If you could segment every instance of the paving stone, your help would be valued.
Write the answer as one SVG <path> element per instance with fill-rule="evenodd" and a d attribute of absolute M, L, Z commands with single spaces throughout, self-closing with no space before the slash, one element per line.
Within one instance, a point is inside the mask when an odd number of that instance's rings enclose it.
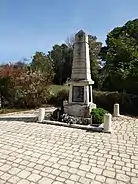
<path fill-rule="evenodd" d="M 79 180 L 80 176 L 73 174 L 72 174 L 69 179 L 75 181 L 75 182 Z"/>
<path fill-rule="evenodd" d="M 93 179 L 96 177 L 96 174 L 91 173 L 87 172 L 86 174 L 86 178 Z"/>
<path fill-rule="evenodd" d="M 121 159 L 121 157 L 117 156 L 113 156 L 113 159 L 117 161 L 120 161 Z M 123 159 L 123 158 L 122 157 L 122 159 Z M 125 159 L 125 158 L 124 157 L 124 159 Z"/>
<path fill-rule="evenodd" d="M 21 180 L 16 184 L 29 184 L 31 183 L 27 180 L 23 179 Z"/>
<path fill-rule="evenodd" d="M 108 162 L 107 162 L 105 164 L 106 167 L 111 167 L 109 168 L 113 167 L 113 164 Z"/>
<path fill-rule="evenodd" d="M 137 174 L 138 173 L 138 169 L 132 169 L 132 172 Z"/>
<path fill-rule="evenodd" d="M 76 174 L 78 170 L 77 168 L 71 168 L 67 171 L 71 174 Z"/>
<path fill-rule="evenodd" d="M 121 174 L 117 174 L 116 177 L 116 179 L 120 180 L 124 182 L 128 182 L 127 183 L 130 181 L 130 177 L 126 176 L 128 175 Z"/>
<path fill-rule="evenodd" d="M 31 174 L 27 179 L 33 182 L 39 182 L 37 181 L 41 179 L 41 176 L 37 174 Z"/>
<path fill-rule="evenodd" d="M 116 184 L 126 184 L 126 182 L 121 181 L 117 180 L 116 179 Z"/>
<path fill-rule="evenodd" d="M 52 162 L 56 163 L 59 159 L 60 158 L 55 157 L 51 157 L 50 156 L 49 161 Z"/>
<path fill-rule="evenodd" d="M 132 177 L 131 179 L 131 183 L 134 184 L 138 184 L 138 177 L 136 178 L 137 177 Z"/>
<path fill-rule="evenodd" d="M 48 161 L 46 161 L 43 165 L 50 167 L 54 164 L 53 163 Z"/>
<path fill-rule="evenodd" d="M 119 154 L 120 157 L 124 158 L 128 158 L 129 160 L 130 156 L 126 154 Z"/>
<path fill-rule="evenodd" d="M 62 166 L 58 168 L 62 171 L 68 171 L 69 169 L 69 167 L 67 166 Z"/>
<path fill-rule="evenodd" d="M 8 171 L 9 173 L 13 175 L 17 175 L 21 170 L 21 169 L 14 167 L 9 170 Z"/>
<path fill-rule="evenodd" d="M 90 170 L 91 168 L 91 166 L 83 164 L 82 163 L 79 167 L 79 169 L 86 171 L 86 172 Z"/>
<path fill-rule="evenodd" d="M 128 172 L 130 172 L 131 169 L 128 167 L 122 167 L 122 170 Z"/>
<path fill-rule="evenodd" d="M 29 161 L 24 160 L 19 163 L 22 165 L 27 166 L 29 163 Z"/>
<path fill-rule="evenodd" d="M 56 163 L 51 166 L 51 167 L 55 169 L 59 169 L 61 167 L 65 167 L 60 165 L 61 164 Z M 66 165 L 66 167 L 67 167 L 67 166 Z"/>
<path fill-rule="evenodd" d="M 103 175 L 110 178 L 114 178 L 115 176 L 115 172 L 107 170 L 104 170 L 103 173 Z"/>
<path fill-rule="evenodd" d="M 116 180 L 115 179 L 107 178 L 106 180 L 106 184 L 116 184 Z"/>
<path fill-rule="evenodd" d="M 110 163 L 114 164 L 115 162 L 115 160 L 113 159 L 107 159 L 107 162 Z"/>
<path fill-rule="evenodd" d="M 124 162 L 122 161 L 116 161 L 116 165 L 124 166 Z"/>
<path fill-rule="evenodd" d="M 4 173 L 1 177 L 2 180 L 6 181 L 12 176 L 10 174 L 6 173 Z"/>
<path fill-rule="evenodd" d="M 92 167 L 91 170 L 92 173 L 97 174 L 102 174 L 103 170 L 103 169 L 95 167 Z"/>
<path fill-rule="evenodd" d="M 79 180 L 80 183 L 85 184 L 90 184 L 91 180 L 83 177 L 82 176 Z"/>
<path fill-rule="evenodd" d="M 32 173 L 36 174 L 40 174 L 41 171 L 39 170 L 34 169 L 33 168 Z"/>
<path fill-rule="evenodd" d="M 91 181 L 91 183 L 89 184 L 103 184 L 101 182 L 97 181 Z"/>
<path fill-rule="evenodd" d="M 37 164 L 43 165 L 46 161 L 43 159 L 39 159 L 36 161 L 36 165 Z"/>
<path fill-rule="evenodd" d="M 44 172 L 51 173 L 52 170 L 54 170 L 50 167 L 44 167 L 44 169 L 42 171 Z"/>
<path fill-rule="evenodd" d="M 105 176 L 97 175 L 96 176 L 95 180 L 96 180 L 103 183 L 105 182 L 106 178 Z"/>
<path fill-rule="evenodd" d="M 101 161 L 97 161 L 97 165 L 104 166 L 105 164 L 105 162 Z"/>
<path fill-rule="evenodd" d="M 4 165 L 0 167 L 0 170 L 5 172 L 9 170 L 11 167 L 12 166 L 8 165 L 4 164 Z"/>
<path fill-rule="evenodd" d="M 58 176 L 56 179 L 56 180 L 61 182 L 61 183 L 65 182 L 66 179 Z"/>
<path fill-rule="evenodd" d="M 52 179 L 55 180 L 56 176 L 52 174 L 48 174 L 47 177 Z M 43 176 L 45 176 L 44 174 Z M 42 173 L 41 174 L 42 176 Z"/>
<path fill-rule="evenodd" d="M 64 165 L 68 165 L 69 163 L 69 161 L 64 159 L 61 159 L 57 162 L 60 164 Z"/>
<path fill-rule="evenodd" d="M 19 172 L 17 176 L 20 176 L 18 177 L 22 178 L 26 179 L 31 173 L 31 172 L 24 170 L 20 172 Z"/>
<path fill-rule="evenodd" d="M 16 183 L 15 184 L 20 180 L 20 178 L 16 176 L 12 176 L 8 181 L 12 183 Z"/>
<path fill-rule="evenodd" d="M 24 165 L 19 165 L 18 168 L 21 168 L 19 169 L 23 170 L 27 167 Z"/>
<path fill-rule="evenodd" d="M 125 173 L 125 171 L 117 169 L 116 168 L 116 173 L 126 174 Z"/>
<path fill-rule="evenodd" d="M 33 168 L 41 171 L 44 167 L 44 165 L 40 165 L 38 164 Z"/>
<path fill-rule="evenodd" d="M 136 177 L 136 173 L 130 172 L 126 172 L 127 175 L 131 177 L 134 176 L 132 177 Z"/>
<path fill-rule="evenodd" d="M 121 169 L 122 167 L 122 166 L 114 164 L 113 167 L 116 169 Z"/>
<path fill-rule="evenodd" d="M 60 175 L 61 171 L 57 169 L 53 169 L 51 173 L 52 174 L 57 176 Z"/>
<path fill-rule="evenodd" d="M 68 172 L 62 172 L 60 175 L 60 177 L 68 179 L 70 175 Z"/>
<path fill-rule="evenodd" d="M 17 159 L 13 161 L 16 163 L 21 163 L 22 159 Z"/>
<path fill-rule="evenodd" d="M 66 180 L 65 183 L 68 184 L 74 184 L 74 181 L 70 180 Z M 60 182 L 60 184 L 61 184 L 61 183 Z"/>
<path fill-rule="evenodd" d="M 88 173 L 86 171 L 78 170 L 77 173 L 79 176 L 83 176 L 83 177 Z"/>
<path fill-rule="evenodd" d="M 48 178 L 44 178 L 46 177 L 43 178 L 37 183 L 42 184 L 52 184 L 53 182 L 53 180 Z"/>
<path fill-rule="evenodd" d="M 56 181 L 51 184 L 61 184 L 61 182 L 57 181 Z"/>
<path fill-rule="evenodd" d="M 131 159 L 134 160 L 138 161 L 138 156 L 131 156 Z"/>
<path fill-rule="evenodd" d="M 70 162 L 68 166 L 75 168 L 78 168 L 80 164 L 76 162 Z"/>

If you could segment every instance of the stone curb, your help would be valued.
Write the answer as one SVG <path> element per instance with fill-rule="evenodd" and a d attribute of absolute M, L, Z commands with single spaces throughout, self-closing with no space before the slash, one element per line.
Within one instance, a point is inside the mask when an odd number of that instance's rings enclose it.
<path fill-rule="evenodd" d="M 0 121 L 19 121 L 30 122 L 34 122 L 51 125 L 61 126 L 71 128 L 73 128 L 85 130 L 93 132 L 99 132 L 108 133 L 112 133 L 110 132 L 105 132 L 103 126 L 103 124 L 102 124 L 98 127 L 96 127 L 88 125 L 71 124 L 64 123 L 62 122 L 47 120 L 43 120 L 42 122 L 38 122 L 38 116 L 34 115 L 35 116 L 30 115 L 30 116 L 4 116 L 0 117 Z"/>
<path fill-rule="evenodd" d="M 38 118 L 35 114 L 34 116 L 30 115 L 32 116 L 2 116 L 0 117 L 0 121 L 18 121 L 31 122 L 36 122 Z"/>
<path fill-rule="evenodd" d="M 64 123 L 62 122 L 47 120 L 43 120 L 43 122 L 38 122 L 38 117 L 36 115 L 32 116 L 31 115 L 29 116 L 4 116 L 0 117 L 0 121 L 19 121 L 30 122 L 34 122 L 51 125 L 61 126 L 71 128 L 81 129 L 84 130 L 96 132 L 104 132 L 103 128 L 103 124 L 102 124 L 98 127 L 96 127 L 88 125 L 71 124 Z M 108 133 L 107 131 L 106 133 Z"/>
<path fill-rule="evenodd" d="M 66 127 L 72 128 L 81 129 L 89 131 L 99 132 L 103 132 L 103 126 L 102 128 L 103 124 L 98 127 L 95 127 L 87 125 L 72 124 L 69 124 L 56 121 L 47 120 L 43 120 L 43 122 L 41 123 L 45 124 L 54 125 Z"/>

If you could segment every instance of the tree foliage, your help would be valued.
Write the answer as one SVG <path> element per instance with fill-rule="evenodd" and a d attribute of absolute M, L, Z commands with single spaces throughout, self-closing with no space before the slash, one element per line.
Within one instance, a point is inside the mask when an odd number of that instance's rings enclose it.
<path fill-rule="evenodd" d="M 96 36 L 88 35 L 89 43 L 90 60 L 91 68 L 91 73 L 92 81 L 93 79 L 95 83 L 94 86 L 96 89 L 98 86 L 99 75 L 100 65 L 100 60 L 99 55 L 102 45 L 102 43 L 97 41 L 97 37 Z"/>
<path fill-rule="evenodd" d="M 54 76 L 53 63 L 51 59 L 46 54 L 42 52 L 36 52 L 32 59 L 32 61 L 30 67 L 33 71 L 38 71 L 44 75 L 48 78 L 52 80 Z"/>
<path fill-rule="evenodd" d="M 102 60 L 106 60 L 106 63 L 104 69 L 103 68 L 104 72 L 103 78 L 104 76 L 104 82 L 103 87 L 111 91 L 113 90 L 124 91 L 131 93 L 137 93 L 138 91 L 137 83 L 138 79 L 138 19 L 136 19 L 132 21 L 128 21 L 124 26 L 115 28 L 107 35 L 107 39 L 106 42 L 107 46 L 102 48 L 101 50 L 101 54 Z"/>
<path fill-rule="evenodd" d="M 46 103 L 47 98 L 46 100 L 47 94 L 46 96 L 47 90 L 47 85 L 51 82 L 50 78 L 39 71 L 33 71 L 28 67 L 17 67 L 17 65 L 9 64 L 8 64 L 0 68 L 0 91 L 3 107 L 5 103 L 6 100 L 7 104 L 7 105 L 17 107 L 30 108 L 34 107 L 39 106 L 44 103 Z"/>
<path fill-rule="evenodd" d="M 67 78 L 69 78 L 71 76 L 71 72 L 73 56 L 73 49 L 69 47 L 65 44 L 61 44 L 63 45 L 54 45 L 52 50 L 49 53 L 49 58 L 50 56 L 53 62 L 54 70 L 55 74 L 54 81 L 55 84 L 60 84 L 60 85 L 66 82 Z"/>

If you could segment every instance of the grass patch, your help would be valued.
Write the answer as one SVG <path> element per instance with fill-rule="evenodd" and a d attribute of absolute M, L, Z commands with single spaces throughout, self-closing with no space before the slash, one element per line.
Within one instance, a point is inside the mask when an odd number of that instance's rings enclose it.
<path fill-rule="evenodd" d="M 57 94 L 61 91 L 64 90 L 69 90 L 69 86 L 65 85 L 50 85 L 49 88 L 48 88 L 51 93 L 56 95 Z"/>
<path fill-rule="evenodd" d="M 64 100 L 68 100 L 68 96 L 69 86 L 65 85 L 50 85 L 48 91 L 49 89 L 50 95 L 49 93 L 49 98 L 47 102 L 47 103 L 55 106 L 60 107 L 62 106 Z"/>

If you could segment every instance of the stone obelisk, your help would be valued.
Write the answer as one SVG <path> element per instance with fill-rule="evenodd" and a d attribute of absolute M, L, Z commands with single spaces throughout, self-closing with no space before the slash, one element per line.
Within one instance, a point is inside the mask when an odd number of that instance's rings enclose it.
<path fill-rule="evenodd" d="M 69 114 L 69 115 L 78 117 L 82 117 L 86 118 L 90 116 L 90 111 L 91 113 L 92 108 L 96 108 L 96 104 L 93 103 L 92 92 L 92 84 L 94 84 L 94 82 L 91 78 L 90 61 L 89 50 L 88 39 L 88 35 L 82 30 L 80 30 L 75 36 L 75 40 L 73 54 L 73 61 L 71 78 L 70 82 L 69 99 L 67 103 L 64 103 L 64 109 L 65 113 Z"/>

